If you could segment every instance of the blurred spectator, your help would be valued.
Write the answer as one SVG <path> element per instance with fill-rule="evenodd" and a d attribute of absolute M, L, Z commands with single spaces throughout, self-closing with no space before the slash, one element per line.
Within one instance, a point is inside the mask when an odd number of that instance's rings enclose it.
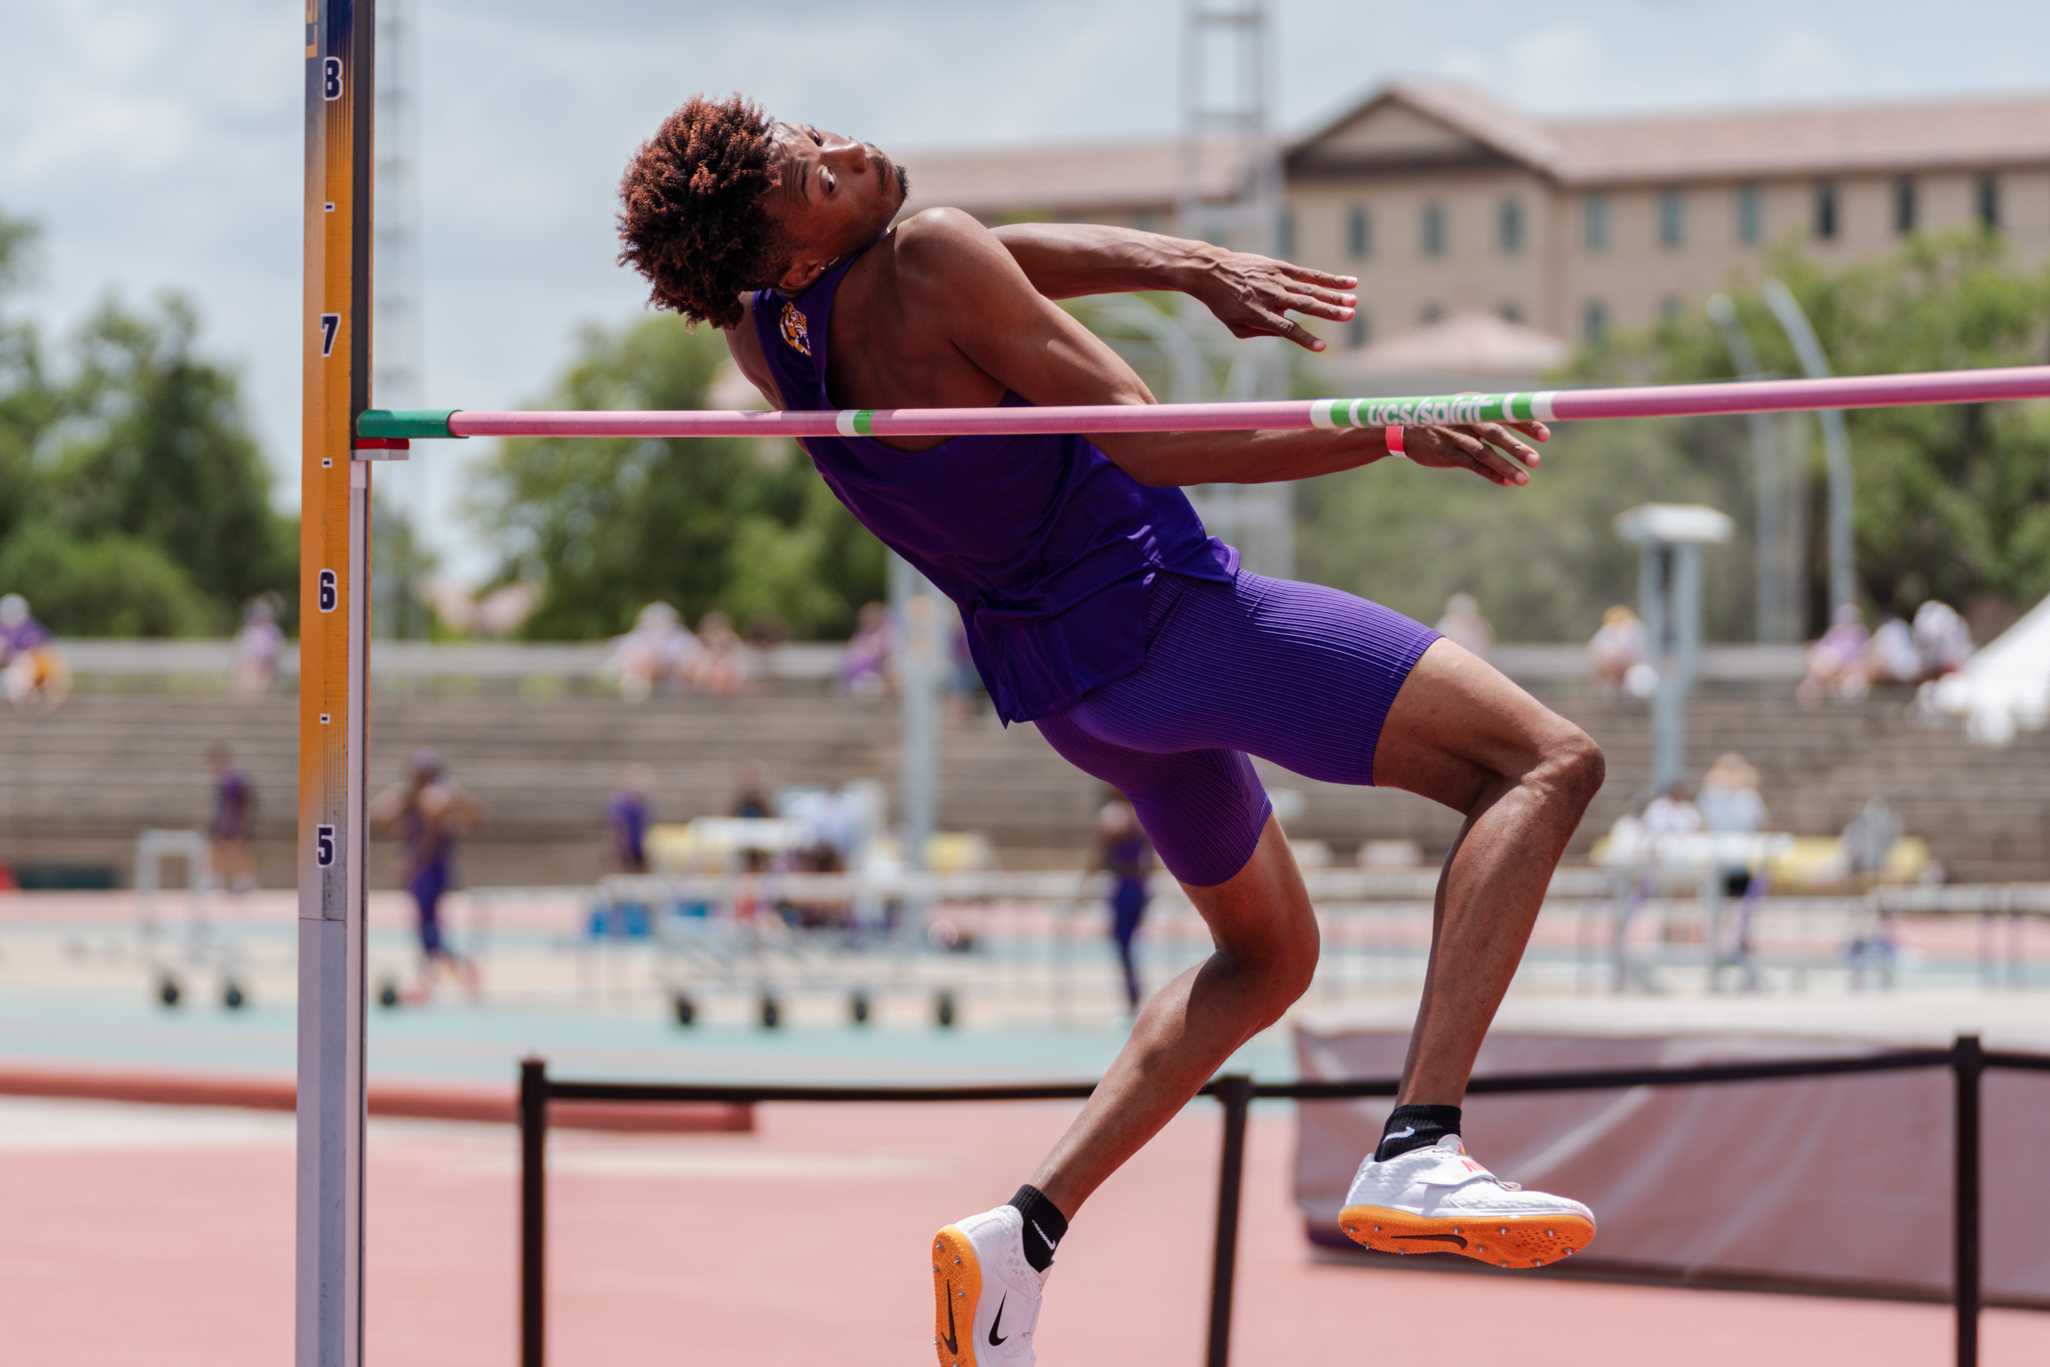
<path fill-rule="evenodd" d="M 1471 593 L 1459 592 L 1449 597 L 1435 630 L 1482 659 L 1490 656 L 1494 643 L 1494 634 L 1491 626 L 1481 611 L 1477 600 Z"/>
<path fill-rule="evenodd" d="M 1899 817 L 1887 804 L 1876 798 L 1868 800 L 1841 834 L 1840 842 L 1845 874 L 1860 892 L 1870 892 L 1882 879 L 1891 851 L 1903 832 Z M 1858 984 L 1867 963 L 1873 964 L 1883 977 L 1890 977 L 1899 949 L 1893 913 L 1882 904 L 1876 907 L 1870 928 L 1848 940 L 1844 950 L 1854 969 L 1854 985 Z"/>
<path fill-rule="evenodd" d="M 1632 684 L 1633 671 L 1648 669 L 1648 645 L 1642 620 L 1626 605 L 1613 605 L 1604 612 L 1601 625 L 1589 641 L 1588 651 L 1594 676 L 1610 692 L 1620 692 Z"/>
<path fill-rule="evenodd" d="M 1114 789 L 1098 816 L 1097 845 L 1091 869 L 1111 874 L 1111 936 L 1119 958 L 1130 1012 L 1136 1016 L 1144 996 L 1136 965 L 1135 942 L 1147 904 L 1147 877 L 1153 861 L 1153 850 L 1130 804 Z"/>
<path fill-rule="evenodd" d="M 1652 836 L 1697 834 L 1703 829 L 1702 813 L 1688 796 L 1684 782 L 1675 782 L 1652 799 L 1646 806 L 1641 816 L 1642 828 Z"/>
<path fill-rule="evenodd" d="M 245 610 L 243 623 L 235 639 L 231 682 L 233 691 L 240 696 L 258 696 L 268 693 L 274 686 L 284 642 L 283 634 L 277 623 L 275 609 L 267 596 L 250 600 Z"/>
<path fill-rule="evenodd" d="M 1800 701 L 1813 704 L 1830 697 L 1861 697 L 1867 684 L 1863 663 L 1870 637 L 1856 603 L 1845 603 L 1838 607 L 1831 627 L 1808 648 L 1805 677 L 1798 690 Z"/>
<path fill-rule="evenodd" d="M 216 885 L 238 893 L 252 890 L 256 884 L 254 864 L 249 842 L 256 802 L 254 790 L 246 773 L 234 766 L 228 745 L 216 741 L 208 750 L 208 762 L 213 784 L 213 808 L 208 830 L 210 870 Z"/>
<path fill-rule="evenodd" d="M 653 783 L 653 772 L 645 765 L 636 764 L 626 767 L 619 789 L 612 796 L 608 809 L 608 822 L 612 837 L 613 866 L 617 872 L 628 874 L 646 874 L 649 868 L 646 847 L 646 837 L 650 819 L 648 792 Z"/>
<path fill-rule="evenodd" d="M 1872 636 L 1867 646 L 1863 663 L 1867 685 L 1912 685 L 1920 682 L 1922 671 L 1921 659 L 1909 624 L 1898 616 L 1888 615 Z"/>
<path fill-rule="evenodd" d="M 68 694 L 70 675 L 52 642 L 53 638 L 33 617 L 28 603 L 19 593 L 0 596 L 0 688 L 15 706 L 34 704 L 53 707 L 61 703 Z"/>
<path fill-rule="evenodd" d="M 1768 812 L 1760 794 L 1758 770 L 1739 754 L 1727 753 L 1719 756 L 1704 775 L 1696 804 L 1704 830 L 1713 835 L 1756 835 L 1764 830 Z M 1718 868 L 1725 896 L 1741 900 L 1734 934 L 1734 958 L 1748 966 L 1752 954 L 1751 925 L 1756 903 L 1765 891 L 1766 878 L 1746 860 L 1727 860 Z"/>
<path fill-rule="evenodd" d="M 628 701 L 641 702 L 666 685 L 680 685 L 688 676 L 701 650 L 698 642 L 682 624 L 676 610 L 665 602 L 648 603 L 639 614 L 632 630 L 615 640 L 614 659 L 620 678 L 621 693 Z"/>
<path fill-rule="evenodd" d="M 380 795 L 369 811 L 372 821 L 388 828 L 397 826 L 406 844 L 406 883 L 416 903 L 418 937 L 422 956 L 420 981 L 410 1000 L 423 1002 L 431 998 L 437 967 L 451 968 L 472 998 L 480 993 L 480 978 L 476 963 L 449 946 L 440 921 L 441 899 L 459 886 L 455 858 L 458 839 L 475 825 L 479 812 L 474 801 L 446 777 L 440 761 L 432 751 L 423 749 L 414 753 L 407 782 Z"/>
<path fill-rule="evenodd" d="M 877 697 L 894 690 L 893 629 L 885 604 L 869 601 L 858 610 L 856 629 L 842 654 L 839 669 L 839 681 L 843 692 L 860 697 Z"/>
<path fill-rule="evenodd" d="M 1974 648 L 1969 627 L 1962 615 L 1945 603 L 1932 599 L 1922 604 L 1913 617 L 1912 634 L 1921 664 L 1923 682 L 1940 678 L 1960 669 L 1972 654 Z"/>
<path fill-rule="evenodd" d="M 696 687 L 707 691 L 728 694 L 739 692 L 745 684 L 744 646 L 725 613 L 715 610 L 707 613 L 700 619 L 697 638 L 698 650 L 685 669 L 685 678 Z"/>
<path fill-rule="evenodd" d="M 758 819 L 771 817 L 775 814 L 773 802 L 768 792 L 761 768 L 758 764 L 749 763 L 742 768 L 734 797 L 729 809 L 730 815 L 736 818 Z"/>

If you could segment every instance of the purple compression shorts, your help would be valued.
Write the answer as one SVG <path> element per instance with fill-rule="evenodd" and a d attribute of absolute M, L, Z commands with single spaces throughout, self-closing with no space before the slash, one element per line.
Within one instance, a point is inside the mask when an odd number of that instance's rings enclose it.
<path fill-rule="evenodd" d="M 1250 859 L 1272 807 L 1248 757 L 1259 756 L 1309 778 L 1352 785 L 1370 785 L 1380 729 L 1402 683 L 1438 633 L 1390 609 L 1336 589 L 1241 572 L 1231 584 L 1160 575 L 1149 596 L 1146 661 L 1138 671 L 1088 692 L 1075 706 L 1036 723 L 1054 749 L 1075 766 L 1115 787 L 1129 800 L 1167 869 L 1188 886 L 1210 886 L 1230 880 Z"/>

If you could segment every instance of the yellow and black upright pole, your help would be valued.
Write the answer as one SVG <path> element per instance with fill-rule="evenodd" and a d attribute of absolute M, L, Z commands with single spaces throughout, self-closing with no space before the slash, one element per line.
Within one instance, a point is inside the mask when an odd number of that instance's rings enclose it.
<path fill-rule="evenodd" d="M 367 688 L 369 642 L 371 461 L 402 456 L 404 443 L 377 443 L 360 451 L 353 439 L 356 417 L 370 403 L 375 0 L 305 0 L 305 189 L 300 638 L 296 1316 L 296 1367 L 360 1367 L 364 1357 L 365 895 Z"/>

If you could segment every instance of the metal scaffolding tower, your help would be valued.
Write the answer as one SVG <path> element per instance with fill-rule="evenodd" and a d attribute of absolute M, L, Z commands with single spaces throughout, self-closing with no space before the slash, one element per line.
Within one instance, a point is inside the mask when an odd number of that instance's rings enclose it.
<path fill-rule="evenodd" d="M 1268 0 L 1186 0 L 1182 48 L 1182 162 L 1178 217 L 1180 233 L 1237 249 L 1278 256 L 1289 253 L 1280 153 L 1272 112 L 1275 71 Z M 1266 574 L 1287 576 L 1293 572 L 1292 500 L 1289 485 L 1210 486 L 1196 492 L 1197 505 L 1212 529 L 1238 545 L 1248 564 Z M 1265 339 L 1228 343 L 1230 349 L 1209 374 L 1218 393 L 1174 393 L 1177 400 L 1278 398 L 1286 395 L 1289 375 L 1287 342 Z M 1185 329 L 1208 343 L 1217 339 L 1216 326 L 1193 300 L 1183 299 L 1179 317 Z"/>

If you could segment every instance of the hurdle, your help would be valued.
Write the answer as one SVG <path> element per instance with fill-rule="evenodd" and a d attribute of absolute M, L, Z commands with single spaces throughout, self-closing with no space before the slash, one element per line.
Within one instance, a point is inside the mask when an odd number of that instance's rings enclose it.
<path fill-rule="evenodd" d="M 587 413 L 375 410 L 370 392 L 374 205 L 375 0 L 305 0 L 305 164 L 302 377 L 298 863 L 298 1052 L 294 1360 L 301 1367 L 362 1367 L 365 1316 L 364 1271 L 366 784 L 372 470 L 377 462 L 406 459 L 411 440 L 492 436 L 805 438 L 1368 428 L 1422 424 L 1674 417 L 2050 398 L 2050 367 L 1621 389 L 1251 403 L 815 412 Z"/>

